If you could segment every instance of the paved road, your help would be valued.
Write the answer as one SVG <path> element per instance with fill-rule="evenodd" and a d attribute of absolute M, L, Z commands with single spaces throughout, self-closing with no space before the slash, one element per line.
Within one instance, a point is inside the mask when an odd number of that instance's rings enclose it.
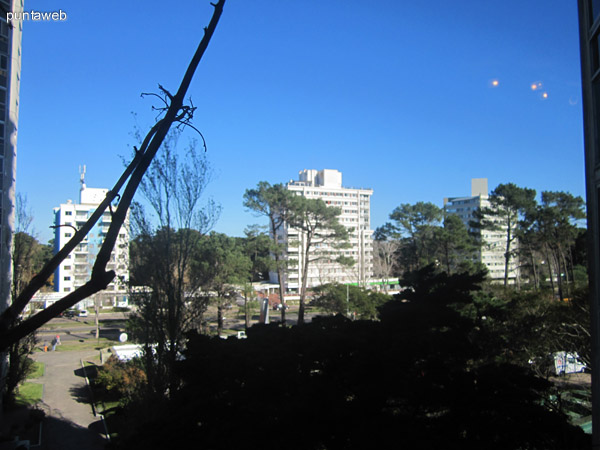
<path fill-rule="evenodd" d="M 93 316 L 86 318 L 54 318 L 50 323 L 53 327 L 42 327 L 37 334 L 41 346 L 44 342 L 49 345 L 56 334 L 60 335 L 62 341 L 68 341 L 94 338 L 95 334 L 95 319 Z M 125 328 L 125 320 L 122 313 L 117 314 L 106 314 L 101 316 L 100 333 L 101 337 L 107 337 L 115 339 Z"/>
<path fill-rule="evenodd" d="M 43 402 L 42 406 L 47 415 L 43 423 L 42 444 L 41 449 L 82 450 L 102 450 L 106 442 L 102 434 L 103 426 L 100 417 L 95 417 L 88 402 L 89 391 L 82 375 L 80 360 L 90 359 L 97 355 L 97 351 L 80 351 L 36 353 L 34 359 L 45 364 L 45 374 L 39 380 L 44 386 Z"/>

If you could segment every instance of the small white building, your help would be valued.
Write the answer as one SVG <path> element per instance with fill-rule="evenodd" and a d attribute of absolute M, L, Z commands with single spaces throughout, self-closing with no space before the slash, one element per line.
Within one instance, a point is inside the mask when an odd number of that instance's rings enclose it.
<path fill-rule="evenodd" d="M 111 223 L 112 216 L 110 210 L 107 209 L 85 238 L 58 267 L 55 273 L 54 283 L 56 291 L 64 294 L 72 291 L 89 281 L 94 262 Z M 108 189 L 88 188 L 84 181 L 85 165 L 81 177 L 81 186 L 79 203 L 74 203 L 70 200 L 54 209 L 55 219 L 55 253 L 59 251 L 85 223 L 106 196 Z M 96 300 L 100 306 L 126 306 L 128 298 L 127 285 L 129 278 L 129 222 L 128 217 L 119 232 L 118 238 L 106 270 L 114 270 L 117 275 L 104 291 L 97 293 L 94 297 L 83 300 L 77 307 L 85 309 L 92 308 Z"/>
<path fill-rule="evenodd" d="M 114 346 L 111 349 L 111 353 L 117 358 L 121 361 L 126 362 L 132 360 L 130 359 L 141 357 L 143 354 L 143 350 L 142 345 L 138 344 L 128 344 L 124 345 Z"/>
<path fill-rule="evenodd" d="M 356 263 L 351 267 L 345 267 L 334 261 L 318 261 L 310 263 L 307 283 L 307 287 L 312 287 L 331 282 L 365 284 L 373 277 L 373 247 L 372 236 L 373 232 L 370 221 L 370 198 L 373 193 L 373 189 L 342 187 L 342 174 L 339 170 L 325 169 L 320 171 L 314 170 L 300 170 L 298 181 L 290 181 L 287 185 L 287 189 L 310 199 L 321 199 L 329 206 L 338 208 L 342 211 L 338 221 L 349 230 L 349 238 L 350 248 L 338 250 L 339 254 L 353 258 Z M 288 259 L 298 260 L 298 264 L 288 270 L 286 285 L 288 292 L 300 292 L 301 282 L 301 270 L 304 251 L 302 233 L 292 227 L 286 226 L 282 229 L 280 238 L 287 243 L 287 255 Z M 271 278 L 276 280 L 276 274 L 272 274 Z"/>

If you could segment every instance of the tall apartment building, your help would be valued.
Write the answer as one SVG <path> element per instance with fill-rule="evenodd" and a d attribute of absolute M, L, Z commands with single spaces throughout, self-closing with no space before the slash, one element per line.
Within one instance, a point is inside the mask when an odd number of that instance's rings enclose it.
<path fill-rule="evenodd" d="M 591 309 L 590 313 L 592 333 L 591 339 L 592 349 L 592 380 L 600 380 L 600 44 L 600 2 L 596 0 L 578 0 L 582 87 L 586 186 L 588 233 L 588 267 Z M 592 386 L 592 445 L 594 449 L 600 448 L 600 383 L 594 382 Z"/>
<path fill-rule="evenodd" d="M 493 280 L 504 281 L 506 236 L 503 232 L 499 231 L 483 230 L 471 228 L 469 222 L 476 220 L 474 212 L 481 208 L 490 208 L 488 189 L 488 182 L 487 178 L 471 179 L 471 196 L 446 198 L 444 200 L 444 208 L 447 213 L 454 214 L 461 218 L 466 227 L 473 233 L 478 233 L 483 244 L 480 251 L 475 255 L 476 260 L 484 264 L 487 268 L 490 276 Z M 509 266 L 509 283 L 514 283 L 516 279 L 517 271 L 516 259 L 513 259 Z"/>
<path fill-rule="evenodd" d="M 0 311 L 6 308 L 10 300 L 10 296 L 12 273 L 12 241 L 14 229 L 15 209 L 16 152 L 21 64 L 21 50 L 22 22 L 8 23 L 6 17 L 9 11 L 17 12 L 23 10 L 23 0 L 0 0 Z"/>
<path fill-rule="evenodd" d="M 373 248 L 370 218 L 370 198 L 373 193 L 372 189 L 342 187 L 342 173 L 337 170 L 325 169 L 320 171 L 314 170 L 300 170 L 298 181 L 290 181 L 287 185 L 287 189 L 310 199 L 322 199 L 327 205 L 341 209 L 339 220 L 341 224 L 348 228 L 350 248 L 338 251 L 346 256 L 351 257 L 356 261 L 353 267 L 345 267 L 333 261 L 317 261 L 310 264 L 307 282 L 308 288 L 331 282 L 365 284 L 373 275 L 373 261 L 372 256 Z M 284 242 L 288 242 L 287 251 L 288 259 L 294 259 L 299 262 L 295 268 L 289 268 L 286 283 L 288 292 L 299 292 L 301 285 L 301 270 L 304 251 L 302 232 L 287 225 L 282 231 L 282 238 Z"/>
<path fill-rule="evenodd" d="M 94 262 L 111 223 L 111 213 L 108 209 L 90 231 L 86 237 L 59 266 L 55 272 L 54 285 L 57 292 L 66 293 L 70 292 L 89 281 Z M 108 189 L 88 188 L 84 183 L 85 166 L 81 175 L 81 183 L 79 203 L 74 203 L 70 200 L 54 209 L 55 219 L 55 252 L 59 251 L 71 238 L 74 234 L 87 220 L 106 196 Z M 104 291 L 97 294 L 101 305 L 120 306 L 126 305 L 128 296 L 126 283 L 129 278 L 129 224 L 127 219 L 120 230 L 107 270 L 115 270 L 117 275 Z M 84 309 L 93 305 L 94 299 L 86 299 L 80 303 L 79 307 Z"/>

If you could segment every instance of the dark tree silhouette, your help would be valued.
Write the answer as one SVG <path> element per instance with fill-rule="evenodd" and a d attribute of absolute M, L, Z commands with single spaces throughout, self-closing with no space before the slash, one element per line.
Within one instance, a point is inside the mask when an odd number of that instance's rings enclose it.
<path fill-rule="evenodd" d="M 460 306 L 471 304 L 484 274 L 439 274 L 430 266 L 411 274 L 410 289 L 380 308 L 380 321 L 351 321 L 341 316 L 316 319 L 302 326 L 256 325 L 248 330 L 248 340 L 222 339 L 199 335 L 190 336 L 184 359 L 177 364 L 185 385 L 171 400 L 158 407 L 128 410 L 123 418 L 119 448 L 146 449 L 185 446 L 189 441 L 202 448 L 220 449 L 248 448 L 304 450 L 326 448 L 331 450 L 376 448 L 385 449 L 421 449 L 444 448 L 479 449 L 566 449 L 589 448 L 589 437 L 580 429 L 570 425 L 551 395 L 549 382 L 535 376 L 529 368 L 487 359 L 478 341 L 478 322 L 461 313 Z"/>

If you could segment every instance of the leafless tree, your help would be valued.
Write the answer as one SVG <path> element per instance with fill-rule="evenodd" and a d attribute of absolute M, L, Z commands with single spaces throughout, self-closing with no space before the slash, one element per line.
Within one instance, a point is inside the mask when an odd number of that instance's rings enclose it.
<path fill-rule="evenodd" d="M 16 197 L 15 220 L 15 234 L 13 238 L 12 265 L 12 275 L 11 298 L 15 298 L 22 286 L 27 276 L 37 269 L 35 262 L 39 262 L 40 245 L 32 234 L 31 225 L 33 221 L 33 215 L 27 204 L 27 197 L 19 192 Z M 3 398 L 5 404 L 13 403 L 17 386 L 25 380 L 32 367 L 32 360 L 28 357 L 33 351 L 37 342 L 37 337 L 35 331 L 11 344 L 8 349 L 8 369 L 6 374 Z"/>
<path fill-rule="evenodd" d="M 15 231 L 13 239 L 12 264 L 12 275 L 11 298 L 14 299 L 22 289 L 26 278 L 33 271 L 32 257 L 35 250 L 36 239 L 32 234 L 31 225 L 33 221 L 33 215 L 31 211 L 28 207 L 27 197 L 21 193 L 17 193 L 16 197 L 15 220 Z"/>
<path fill-rule="evenodd" d="M 152 164 L 139 189 L 150 206 L 154 220 L 150 219 L 139 203 L 134 206 L 131 220 L 135 236 L 132 266 L 132 281 L 140 288 L 131 295 L 137 308 L 130 318 L 136 336 L 144 345 L 144 355 L 149 387 L 158 393 L 174 392 L 178 385 L 171 370 L 184 346 L 184 334 L 200 321 L 208 303 L 208 297 L 200 293 L 201 278 L 192 270 L 192 264 L 199 251 L 200 241 L 213 226 L 220 214 L 220 207 L 210 200 L 203 205 L 201 200 L 211 175 L 211 170 L 204 154 L 197 152 L 195 142 L 191 142 L 185 154 L 178 154 L 177 145 L 180 135 L 178 131 L 172 131 L 167 137 L 159 154 Z"/>
<path fill-rule="evenodd" d="M 396 254 L 400 246 L 399 240 L 388 239 L 390 240 L 374 240 L 373 245 L 373 268 L 375 277 L 381 279 L 384 283 L 384 287 L 387 292 L 388 286 L 388 282 L 394 275 L 397 269 L 396 264 L 397 256 Z"/>

